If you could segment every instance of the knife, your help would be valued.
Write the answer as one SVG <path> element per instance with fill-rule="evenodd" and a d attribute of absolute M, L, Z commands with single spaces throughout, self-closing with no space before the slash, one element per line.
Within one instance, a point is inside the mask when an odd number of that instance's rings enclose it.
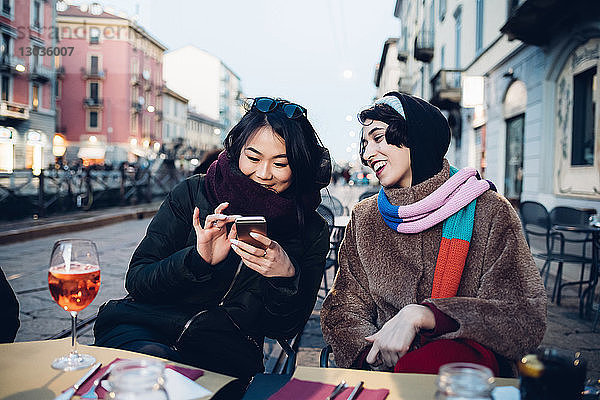
<path fill-rule="evenodd" d="M 356 386 L 347 399 L 348 400 L 352 400 L 356 399 L 358 394 L 359 394 L 362 389 L 364 382 L 362 381 L 360 381 Z"/>
<path fill-rule="evenodd" d="M 82 384 L 86 381 L 101 367 L 102 363 L 95 363 L 88 372 L 84 375 L 72 386 L 67 390 L 56 397 L 54 400 L 68 400 L 72 397 Z"/>
<path fill-rule="evenodd" d="M 343 379 L 334 389 L 332 392 L 325 400 L 332 400 L 344 390 L 347 386 L 345 381 Z"/>

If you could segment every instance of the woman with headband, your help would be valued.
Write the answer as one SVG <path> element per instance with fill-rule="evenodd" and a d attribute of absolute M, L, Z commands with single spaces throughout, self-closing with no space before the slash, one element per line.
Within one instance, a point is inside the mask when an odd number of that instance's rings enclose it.
<path fill-rule="evenodd" d="M 330 181 L 331 165 L 328 151 L 323 147 L 302 106 L 280 99 L 260 97 L 253 100 L 244 116 L 231 130 L 225 140 L 225 149 L 204 175 L 194 175 L 175 187 L 162 204 L 131 259 L 125 282 L 129 297 L 110 301 L 101 307 L 94 331 L 97 345 L 141 352 L 247 379 L 263 370 L 263 337 L 291 338 L 304 326 L 314 307 L 329 246 L 328 224 L 315 211 L 321 200 L 320 191 Z M 236 238 L 235 218 L 240 215 L 265 217 L 267 226 L 266 234 L 249 233 L 259 244 L 252 245 Z"/>
<path fill-rule="evenodd" d="M 362 162 L 373 169 L 382 186 L 379 194 L 364 200 L 354 207 L 339 253 L 339 271 L 333 286 L 323 305 L 321 323 L 325 341 L 332 345 L 336 363 L 339 367 L 436 374 L 440 366 L 450 362 L 474 362 L 488 367 L 498 376 L 515 376 L 515 361 L 538 346 L 546 330 L 546 295 L 542 281 L 523 235 L 519 218 L 508 201 L 496 193 L 492 183 L 481 179 L 474 168 L 455 169 L 444 157 L 450 142 L 450 130 L 446 119 L 437 108 L 417 97 L 392 91 L 360 113 L 359 120 L 363 124 L 360 151 Z"/>

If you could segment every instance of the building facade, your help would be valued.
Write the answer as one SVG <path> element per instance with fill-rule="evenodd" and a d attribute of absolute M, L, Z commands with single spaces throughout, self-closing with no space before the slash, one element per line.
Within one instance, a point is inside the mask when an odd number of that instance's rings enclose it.
<path fill-rule="evenodd" d="M 222 135 L 226 134 L 230 128 L 241 119 L 241 109 L 238 101 L 243 98 L 240 78 L 218 58 L 194 46 L 187 46 L 167 53 L 164 57 L 164 77 L 169 87 L 189 99 L 189 107 L 193 112 L 202 114 L 211 120 L 217 120 L 222 127 Z"/>
<path fill-rule="evenodd" d="M 57 39 L 53 28 L 56 20 L 55 1 L 29 0 L 4 0 L 0 9 L 0 174 L 22 169 L 31 169 L 36 173 L 54 162 L 52 151 L 52 142 L 55 130 L 55 87 L 56 75 L 54 54 L 57 49 Z"/>
<path fill-rule="evenodd" d="M 67 158 L 80 158 L 94 162 L 117 162 L 141 156 L 149 156 L 162 146 L 162 96 L 163 92 L 162 59 L 166 47 L 129 18 L 105 12 L 96 2 L 89 6 L 64 6 L 59 9 L 57 20 L 61 46 L 75 49 L 69 55 L 60 57 L 61 74 L 58 83 L 57 118 L 61 133 L 66 137 L 69 147 Z"/>
<path fill-rule="evenodd" d="M 165 86 L 163 92 L 162 123 L 162 137 L 164 146 L 176 143 L 179 141 L 184 142 L 186 138 L 186 131 L 188 116 L 188 99 L 182 96 Z"/>
<path fill-rule="evenodd" d="M 221 135 L 224 128 L 220 121 L 190 110 L 187 114 L 186 136 L 185 141 L 188 151 L 185 157 L 201 159 L 206 152 L 221 148 L 222 144 Z"/>
<path fill-rule="evenodd" d="M 407 41 L 406 57 L 407 83 L 400 78 L 399 89 L 422 97 L 437 105 L 447 117 L 451 126 L 453 139 L 447 157 L 458 167 L 473 166 L 495 183 L 499 191 L 515 204 L 527 200 L 539 201 L 549 209 L 558 205 L 600 209 L 600 113 L 595 105 L 600 95 L 597 84 L 600 42 L 600 3 L 574 0 L 567 6 L 560 2 L 549 4 L 539 0 L 502 1 L 464 0 L 441 0 L 407 1 L 397 0 L 395 14 L 401 21 L 399 42 Z"/>

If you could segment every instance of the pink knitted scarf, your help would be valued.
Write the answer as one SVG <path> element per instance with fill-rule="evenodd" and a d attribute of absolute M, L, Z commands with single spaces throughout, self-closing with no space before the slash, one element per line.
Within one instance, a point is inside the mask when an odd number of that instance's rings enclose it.
<path fill-rule="evenodd" d="M 489 181 L 478 179 L 478 172 L 473 168 L 463 168 L 455 173 L 435 191 L 425 198 L 412 204 L 404 206 L 396 206 L 391 204 L 381 189 L 378 199 L 379 210 L 388 225 L 399 232 L 409 234 L 418 233 L 430 228 L 444 221 L 466 206 L 490 188 Z"/>

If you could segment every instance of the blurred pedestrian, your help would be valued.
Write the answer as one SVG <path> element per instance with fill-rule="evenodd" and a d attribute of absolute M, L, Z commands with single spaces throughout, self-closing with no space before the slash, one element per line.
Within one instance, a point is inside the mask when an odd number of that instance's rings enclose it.
<path fill-rule="evenodd" d="M 331 166 L 328 151 L 322 147 L 303 107 L 283 100 L 262 97 L 255 99 L 238 124 L 232 128 L 225 141 L 225 150 L 210 167 L 206 175 L 193 175 L 172 190 L 149 225 L 146 235 L 133 254 L 125 282 L 129 296 L 121 300 L 112 300 L 101 307 L 94 329 L 96 344 L 150 354 L 246 379 L 263 370 L 263 337 L 291 338 L 302 329 L 313 309 L 329 247 L 329 231 L 326 223 L 315 211 L 321 200 L 320 190 L 330 182 Z M 236 227 L 232 224 L 238 215 L 264 216 L 267 222 L 267 235 L 252 233 L 262 247 L 256 247 L 236 239 Z"/>
<path fill-rule="evenodd" d="M 496 375 L 515 376 L 515 361 L 538 346 L 544 336 L 546 325 L 546 293 L 539 273 L 523 235 L 519 218 L 508 201 L 494 191 L 490 182 L 480 179 L 475 168 L 454 169 L 444 157 L 450 143 L 450 131 L 447 121 L 438 109 L 420 98 L 392 91 L 359 114 L 359 120 L 363 124 L 360 151 L 361 160 L 373 170 L 382 186 L 378 196 L 369 197 L 354 207 L 339 254 L 339 271 L 332 289 L 323 304 L 321 320 L 325 342 L 332 344 L 337 366 L 402 372 L 437 373 L 440 366 L 450 362 L 472 362 L 489 367 Z"/>

